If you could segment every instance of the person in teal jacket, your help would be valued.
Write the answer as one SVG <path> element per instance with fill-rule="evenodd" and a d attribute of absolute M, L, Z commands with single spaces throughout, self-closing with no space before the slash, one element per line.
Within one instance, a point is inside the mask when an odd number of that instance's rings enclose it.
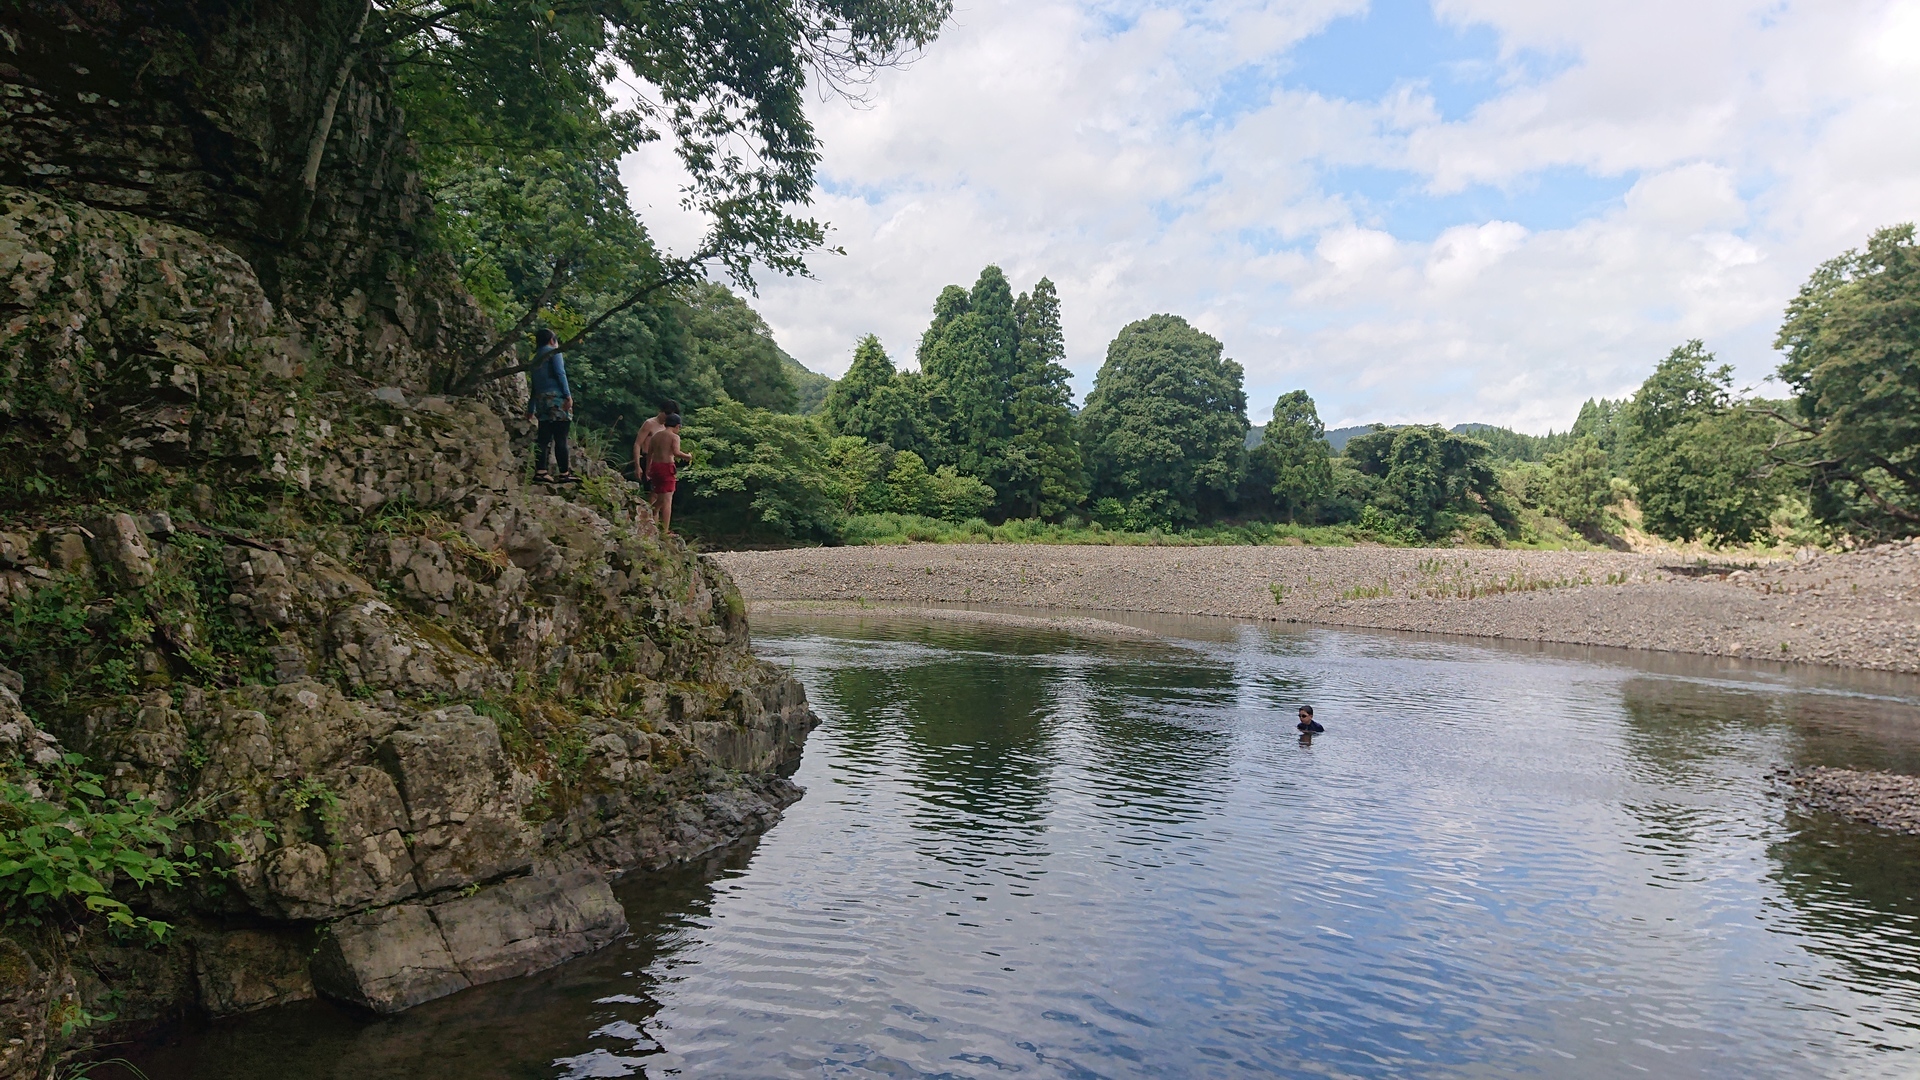
<path fill-rule="evenodd" d="M 538 422 L 534 479 L 540 482 L 573 482 L 575 478 L 570 469 L 569 434 L 573 411 L 573 400 L 557 338 L 552 330 L 543 328 L 536 332 L 536 364 L 530 371 L 531 394 L 526 409 L 528 417 Z M 549 447 L 558 469 L 557 474 L 548 472 Z"/>

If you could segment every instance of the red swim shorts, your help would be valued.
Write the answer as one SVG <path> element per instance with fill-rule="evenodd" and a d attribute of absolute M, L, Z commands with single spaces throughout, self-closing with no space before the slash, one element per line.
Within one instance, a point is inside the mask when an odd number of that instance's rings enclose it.
<path fill-rule="evenodd" d="M 657 494 L 674 492 L 676 488 L 676 468 L 674 462 L 648 462 L 647 474 L 650 490 Z"/>

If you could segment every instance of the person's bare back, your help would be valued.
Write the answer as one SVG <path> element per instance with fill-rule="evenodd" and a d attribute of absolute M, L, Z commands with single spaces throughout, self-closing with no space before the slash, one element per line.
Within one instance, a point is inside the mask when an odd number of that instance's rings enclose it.
<path fill-rule="evenodd" d="M 683 452 L 681 446 L 681 438 L 677 427 L 660 427 L 652 434 L 645 446 L 645 457 L 648 464 L 668 463 L 680 460 L 691 460 L 690 456 Z"/>
<path fill-rule="evenodd" d="M 646 449 L 652 435 L 665 428 L 667 417 L 678 413 L 680 408 L 677 402 L 666 398 L 660 403 L 658 415 L 647 418 L 638 429 L 633 445 L 633 459 L 636 479 L 644 478 L 647 458 Z"/>

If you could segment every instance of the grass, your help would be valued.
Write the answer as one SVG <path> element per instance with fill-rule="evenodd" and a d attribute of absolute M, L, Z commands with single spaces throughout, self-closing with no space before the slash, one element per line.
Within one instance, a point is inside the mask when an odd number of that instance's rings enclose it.
<path fill-rule="evenodd" d="M 1349 526 L 1300 526 L 1284 524 L 1216 525 L 1177 530 L 1122 531 L 1103 528 L 1098 524 L 1059 524 L 1019 518 L 994 526 L 978 518 L 959 523 L 914 515 L 888 513 L 853 516 L 846 521 L 841 540 L 847 545 L 877 545 L 919 543 L 1007 543 L 1126 546 L 1223 546 L 1296 545 L 1349 546 L 1362 542 L 1379 542 L 1373 535 Z"/>
<path fill-rule="evenodd" d="M 1600 584 L 1611 586 L 1627 584 L 1631 576 L 1625 572 L 1610 572 L 1598 581 L 1585 571 L 1576 577 L 1542 577 L 1523 569 L 1496 576 L 1486 577 L 1470 574 L 1470 560 L 1463 557 L 1432 556 L 1417 563 L 1418 578 L 1402 576 L 1398 582 L 1384 576 L 1376 583 L 1352 586 L 1339 593 L 1340 600 L 1360 600 L 1390 598 L 1403 591 L 1408 599 L 1457 599 L 1468 600 L 1507 594 L 1571 588 Z M 1277 604 L 1288 593 L 1283 585 L 1270 585 Z"/>

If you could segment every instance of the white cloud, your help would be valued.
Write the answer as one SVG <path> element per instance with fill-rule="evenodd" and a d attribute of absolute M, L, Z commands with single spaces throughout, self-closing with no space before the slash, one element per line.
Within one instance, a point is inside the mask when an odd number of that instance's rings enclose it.
<path fill-rule="evenodd" d="M 1584 397 L 1629 390 L 1674 343 L 1701 336 L 1754 382 L 1775 364 L 1769 345 L 1781 308 L 1817 262 L 1862 241 L 1874 227 L 1920 216 L 1920 43 L 1920 5 L 1908 0 L 1621 0 L 1605 5 L 1529 0 L 1441 0 L 1437 13 L 1447 26 L 1488 25 L 1498 34 L 1500 81 L 1488 99 L 1448 119 L 1419 78 L 1402 79 L 1379 100 L 1351 101 L 1270 83 L 1302 41 L 1360 0 L 1122 5 L 972 0 L 921 61 L 878 77 L 865 107 L 830 101 L 815 110 L 825 154 L 817 211 L 849 254 L 816 260 L 817 279 L 765 281 L 758 305 L 788 349 L 815 369 L 840 373 L 859 335 L 878 331 L 896 359 L 909 358 L 937 290 L 997 261 L 1020 288 L 1047 274 L 1061 290 L 1071 362 L 1084 393 L 1112 335 L 1129 320 L 1171 310 L 1218 334 L 1246 368 L 1256 421 L 1284 389 L 1308 388 L 1329 421 L 1432 419 L 1565 427 Z M 684 250 L 698 228 L 676 213 L 671 156 L 651 148 L 624 171 L 655 234 Z M 1343 170 L 1388 170 L 1431 198 L 1432 228 L 1409 230 Z M 1624 194 L 1564 213 L 1547 204 L 1576 199 L 1581 175 Z M 1542 221 L 1473 201 L 1488 190 L 1541 207 Z"/>

